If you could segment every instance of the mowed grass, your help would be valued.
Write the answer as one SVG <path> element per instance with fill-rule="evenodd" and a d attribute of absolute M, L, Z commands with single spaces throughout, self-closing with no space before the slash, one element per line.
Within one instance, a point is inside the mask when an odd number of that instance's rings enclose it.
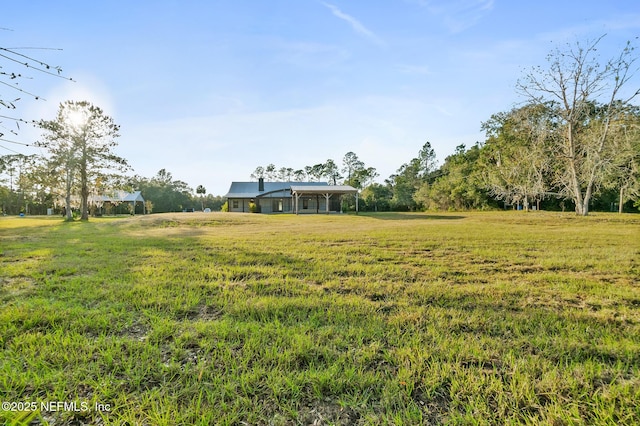
<path fill-rule="evenodd" d="M 0 411 L 0 422 L 19 424 L 239 425 L 356 424 L 583 424 L 640 425 L 640 215 L 596 214 L 585 218 L 556 213 L 496 212 L 492 213 L 328 215 L 173 214 L 119 219 L 93 219 L 88 223 L 63 223 L 60 218 L 0 218 L 0 395 L 3 402 L 76 402 L 80 409 Z"/>

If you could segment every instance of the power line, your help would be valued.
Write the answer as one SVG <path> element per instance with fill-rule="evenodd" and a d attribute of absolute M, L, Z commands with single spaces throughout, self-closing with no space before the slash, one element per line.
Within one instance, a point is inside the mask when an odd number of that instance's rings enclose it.
<path fill-rule="evenodd" d="M 21 154 L 20 152 L 13 150 L 2 145 L 0 145 L 0 149 L 1 148 L 5 149 L 16 154 Z M 1 138 L 0 140 L 2 140 Z"/>
<path fill-rule="evenodd" d="M 2 138 L 0 138 L 0 141 L 16 144 L 26 146 L 28 147 L 32 145 L 30 144 L 24 143 L 10 140 Z"/>
<path fill-rule="evenodd" d="M 0 47 L 0 51 L 3 51 L 16 56 L 21 57 L 37 64 L 43 68 L 36 66 L 31 65 L 31 63 L 27 62 L 22 62 L 16 59 L 4 54 L 0 53 L 0 57 L 3 57 L 8 60 L 49 75 L 50 75 L 67 80 L 73 81 L 71 78 L 60 75 L 62 69 L 58 67 L 53 67 L 43 62 L 38 60 L 22 54 L 10 49 Z M 52 72 L 48 70 L 52 68 L 58 72 Z"/>
<path fill-rule="evenodd" d="M 36 95 L 22 89 L 15 86 L 2 81 L 0 81 L 0 83 L 20 92 L 24 93 L 33 97 L 37 100 L 40 99 L 45 100 L 47 100 Z"/>

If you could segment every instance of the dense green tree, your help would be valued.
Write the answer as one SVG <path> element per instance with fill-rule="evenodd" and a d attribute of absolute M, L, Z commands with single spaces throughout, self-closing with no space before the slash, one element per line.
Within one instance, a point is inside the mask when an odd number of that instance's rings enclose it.
<path fill-rule="evenodd" d="M 37 207 L 41 210 L 48 197 L 44 190 L 45 188 L 38 176 L 42 171 L 40 167 L 41 162 L 39 156 L 35 155 L 26 155 L 17 153 L 0 157 L 0 187 L 5 188 L 0 194 L 1 207 L 2 212 L 10 214 L 17 214 L 21 212 L 27 213 L 32 213 L 32 207 Z"/>
<path fill-rule="evenodd" d="M 440 210 L 454 210 L 485 209 L 491 206 L 488 195 L 482 188 L 482 184 L 479 174 L 479 162 L 481 147 L 477 144 L 467 150 L 464 144 L 456 147 L 455 153 L 447 157 L 440 169 L 440 175 L 431 182 L 424 182 L 414 195 L 416 202 L 421 204 L 425 209 Z"/>
<path fill-rule="evenodd" d="M 386 182 L 391 187 L 393 194 L 391 204 L 395 210 L 413 210 L 417 209 L 418 205 L 413 196 L 422 183 L 420 176 L 420 161 L 415 158 L 408 163 L 403 164 L 397 171 L 397 172 L 389 177 Z"/>
<path fill-rule="evenodd" d="M 161 169 L 152 179 L 137 177 L 132 180 L 132 186 L 140 190 L 145 200 L 150 200 L 153 204 L 153 210 L 157 213 L 182 211 L 190 208 L 194 208 L 194 201 L 192 195 L 192 190 L 185 181 L 174 180 L 172 174 L 165 169 Z"/>
<path fill-rule="evenodd" d="M 391 201 L 393 194 L 391 188 L 387 185 L 376 183 L 372 183 L 364 188 L 361 193 L 362 205 L 362 210 L 375 211 L 389 211 L 391 208 Z"/>
<path fill-rule="evenodd" d="M 338 165 L 332 159 L 328 159 L 323 165 L 322 177 L 327 179 L 328 182 L 333 185 L 337 185 L 338 180 L 342 178 Z"/>
<path fill-rule="evenodd" d="M 394 209 L 399 210 L 415 210 L 420 207 L 420 203 L 415 200 L 414 195 L 419 188 L 430 179 L 435 171 L 436 165 L 436 157 L 435 152 L 430 143 L 426 142 L 420 150 L 417 156 L 401 166 L 396 173 L 390 176 L 386 183 L 392 188 L 393 194 L 391 202 Z"/>
<path fill-rule="evenodd" d="M 420 150 L 418 155 L 419 165 L 419 177 L 424 181 L 428 180 L 431 176 L 431 174 L 435 171 L 437 164 L 436 159 L 436 155 L 435 151 L 431 145 L 431 144 L 428 140 Z"/>
<path fill-rule="evenodd" d="M 211 194 L 209 194 L 205 197 L 204 202 L 204 208 L 208 208 L 212 211 L 220 211 L 222 207 L 226 200 L 224 197 L 220 196 L 215 196 Z"/>
<path fill-rule="evenodd" d="M 368 186 L 373 183 L 374 179 L 379 176 L 377 170 L 373 167 L 362 167 L 361 169 L 355 170 L 349 184 L 358 189 L 362 189 Z"/>
<path fill-rule="evenodd" d="M 355 187 L 359 187 L 358 183 L 354 180 L 360 170 L 365 168 L 364 164 L 358 157 L 355 153 L 350 151 L 345 154 L 342 161 L 343 165 L 342 167 L 342 171 L 345 175 L 346 180 L 343 182 L 347 185 L 350 185 Z"/>

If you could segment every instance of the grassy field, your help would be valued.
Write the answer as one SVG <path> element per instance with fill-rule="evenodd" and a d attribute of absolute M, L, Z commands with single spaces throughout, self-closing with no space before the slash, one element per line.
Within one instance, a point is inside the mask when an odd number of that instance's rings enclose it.
<path fill-rule="evenodd" d="M 0 423 L 17 424 L 222 425 L 373 424 L 553 424 L 557 425 L 640 424 L 640 215 L 595 214 L 585 218 L 556 213 L 497 212 L 493 213 L 340 215 L 314 216 L 185 213 L 129 218 L 96 218 L 87 223 L 63 223 L 60 218 L 0 218 Z"/>

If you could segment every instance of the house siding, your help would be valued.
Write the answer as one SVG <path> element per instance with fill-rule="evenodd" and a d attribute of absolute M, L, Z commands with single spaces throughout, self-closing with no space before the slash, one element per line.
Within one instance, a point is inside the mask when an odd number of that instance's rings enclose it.
<path fill-rule="evenodd" d="M 248 212 L 249 200 L 243 199 L 231 198 L 229 199 L 228 200 L 228 204 L 229 212 Z"/>
<path fill-rule="evenodd" d="M 261 213 L 293 213 L 295 209 L 295 201 L 291 192 L 291 186 L 302 187 L 309 186 L 315 187 L 329 185 L 325 183 L 315 182 L 265 182 L 261 184 L 257 182 L 233 182 L 227 195 L 226 195 L 230 212 L 248 212 L 251 201 L 259 205 Z M 304 194 L 299 198 L 298 213 L 323 213 L 327 212 L 326 203 L 325 195 Z M 340 211 L 340 195 L 334 195 L 329 200 L 329 211 Z"/>

